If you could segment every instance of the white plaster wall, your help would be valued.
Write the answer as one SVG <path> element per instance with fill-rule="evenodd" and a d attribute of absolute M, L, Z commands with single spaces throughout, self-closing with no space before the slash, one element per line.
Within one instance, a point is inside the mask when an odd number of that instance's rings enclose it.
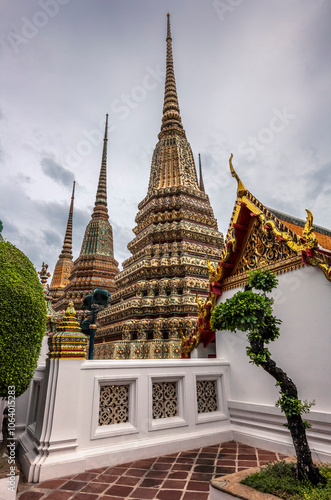
<path fill-rule="evenodd" d="M 23 471 L 29 481 L 36 482 L 66 475 L 70 472 L 79 472 L 107 465 L 115 465 L 138 459 L 219 443 L 233 439 L 227 408 L 228 390 L 228 364 L 215 359 L 143 360 L 105 360 L 53 359 L 47 361 L 44 378 L 34 382 L 31 392 L 28 427 L 19 440 L 19 455 Z M 130 386 L 129 405 L 129 421 L 124 423 L 98 426 L 100 386 L 122 384 Z M 156 419 L 152 418 L 152 382 L 177 382 L 177 396 L 178 416 Z M 198 413 L 196 390 L 196 380 L 214 380 L 217 388 L 218 410 L 213 412 Z M 40 395 L 38 399 L 32 396 L 40 383 Z"/>
<path fill-rule="evenodd" d="M 307 267 L 276 276 L 280 282 L 273 294 L 275 300 L 274 311 L 277 317 L 282 320 L 280 338 L 270 344 L 269 349 L 277 365 L 287 372 L 297 386 L 301 400 L 316 401 L 314 411 L 331 413 L 330 383 L 331 374 L 331 285 L 319 268 Z M 230 400 L 268 405 L 273 405 L 278 398 L 278 393 L 273 378 L 261 368 L 250 364 L 245 349 L 248 344 L 245 333 L 218 332 L 216 338 L 217 358 L 228 361 L 230 365 Z M 225 292 L 220 299 L 221 303 L 233 295 L 238 289 Z"/>

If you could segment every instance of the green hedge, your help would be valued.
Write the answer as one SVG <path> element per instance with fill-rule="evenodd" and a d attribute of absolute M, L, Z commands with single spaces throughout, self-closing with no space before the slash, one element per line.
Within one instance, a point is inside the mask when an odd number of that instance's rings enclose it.
<path fill-rule="evenodd" d="M 46 305 L 42 286 L 37 273 L 29 259 L 19 250 L 9 242 L 0 241 L 0 397 L 7 399 L 8 391 L 8 386 L 15 386 L 16 397 L 24 393 L 28 387 L 35 371 L 46 324 Z"/>

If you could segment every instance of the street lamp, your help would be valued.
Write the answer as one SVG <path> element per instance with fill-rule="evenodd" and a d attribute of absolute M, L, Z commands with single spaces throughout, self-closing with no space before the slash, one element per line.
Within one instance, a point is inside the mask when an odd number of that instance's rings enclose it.
<path fill-rule="evenodd" d="M 81 326 L 82 333 L 90 337 L 89 344 L 89 350 L 88 359 L 91 360 L 93 359 L 94 339 L 97 328 L 96 324 L 96 320 L 98 312 L 108 305 L 110 300 L 111 295 L 109 291 L 104 289 L 98 288 L 94 289 L 92 294 L 88 294 L 83 301 L 83 309 L 87 309 L 89 311 L 89 315 L 86 319 L 82 321 Z"/>

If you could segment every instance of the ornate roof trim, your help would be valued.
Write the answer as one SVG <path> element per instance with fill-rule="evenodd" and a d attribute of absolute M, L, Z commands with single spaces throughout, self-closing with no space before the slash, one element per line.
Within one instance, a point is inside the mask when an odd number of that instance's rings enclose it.
<path fill-rule="evenodd" d="M 264 235 L 271 232 L 275 240 L 280 244 L 290 249 L 275 262 L 268 263 L 268 268 L 277 275 L 309 264 L 320 269 L 331 283 L 331 253 L 320 247 L 313 226 L 313 214 L 307 209 L 307 216 L 301 236 L 291 229 L 276 215 L 281 215 L 283 220 L 286 220 L 283 214 L 265 206 L 249 192 L 233 168 L 232 162 L 233 154 L 229 160 L 231 174 L 237 180 L 238 186 L 236 199 L 220 262 L 216 268 L 207 260 L 209 274 L 210 290 L 208 298 L 203 307 L 199 306 L 199 328 L 205 339 L 212 339 L 215 334 L 210 327 L 210 317 L 217 300 L 224 290 L 238 287 L 246 283 L 248 276 L 247 271 L 235 274 L 237 266 L 244 253 L 250 233 L 258 226 Z M 326 233 L 331 233 L 331 231 L 324 229 Z"/>

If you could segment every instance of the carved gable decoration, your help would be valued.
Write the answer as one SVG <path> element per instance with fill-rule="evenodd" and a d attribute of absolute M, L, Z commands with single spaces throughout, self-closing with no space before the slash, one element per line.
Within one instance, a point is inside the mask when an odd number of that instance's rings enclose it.
<path fill-rule="evenodd" d="M 262 223 L 260 220 L 256 220 L 253 226 L 241 257 L 233 275 L 238 276 L 246 273 L 251 270 L 268 266 L 268 267 L 278 262 L 286 260 L 297 255 L 295 251 L 291 250 L 284 241 L 279 241 L 278 239 L 271 230 L 262 230 Z"/>

